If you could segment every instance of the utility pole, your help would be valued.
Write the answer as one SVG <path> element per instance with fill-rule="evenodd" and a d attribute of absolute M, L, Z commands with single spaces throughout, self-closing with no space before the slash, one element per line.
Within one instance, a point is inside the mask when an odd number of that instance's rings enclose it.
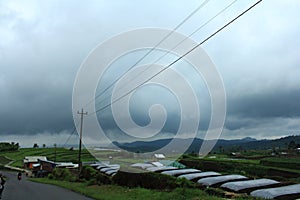
<path fill-rule="evenodd" d="M 54 151 L 55 149 L 54 156 L 54 162 L 56 162 L 57 153 L 56 149 L 57 145 L 58 144 L 54 143 Z"/>
<path fill-rule="evenodd" d="M 78 114 L 82 115 L 81 116 L 81 120 L 80 133 L 79 147 L 78 160 L 78 180 L 80 177 L 80 173 L 82 168 L 81 155 L 82 138 L 83 122 L 83 116 L 88 114 L 87 112 L 83 112 L 83 107 L 80 113 L 78 110 Z"/>

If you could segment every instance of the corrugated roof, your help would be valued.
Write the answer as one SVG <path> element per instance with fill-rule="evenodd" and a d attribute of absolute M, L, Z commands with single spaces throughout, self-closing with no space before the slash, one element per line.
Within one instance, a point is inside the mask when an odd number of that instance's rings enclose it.
<path fill-rule="evenodd" d="M 43 156 L 26 156 L 23 161 L 24 163 L 33 162 L 38 162 L 38 160 L 40 160 L 47 161 L 47 157 Z"/>

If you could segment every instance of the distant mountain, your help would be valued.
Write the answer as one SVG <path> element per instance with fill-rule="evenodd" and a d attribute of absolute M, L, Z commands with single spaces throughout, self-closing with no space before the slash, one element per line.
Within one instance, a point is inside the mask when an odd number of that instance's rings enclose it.
<path fill-rule="evenodd" d="M 258 141 L 254 138 L 250 137 L 246 137 L 241 140 L 248 141 Z"/>
<path fill-rule="evenodd" d="M 139 141 L 128 143 L 122 143 L 114 142 L 112 143 L 122 149 L 133 152 L 150 152 L 161 149 L 161 148 L 165 147 L 164 150 L 168 152 L 180 152 L 185 151 L 189 153 L 194 152 L 199 152 L 201 146 L 204 140 L 197 138 L 193 139 L 163 139 L 145 142 L 146 141 Z M 289 143 L 293 140 L 296 144 L 300 144 L 300 136 L 289 136 L 278 139 L 270 140 L 256 140 L 255 138 L 247 137 L 242 139 L 230 140 L 226 140 L 222 139 L 218 140 L 212 151 L 218 152 L 221 151 L 234 151 L 251 150 L 274 149 L 272 148 L 286 149 Z M 169 147 L 167 146 L 171 141 L 173 145 Z M 187 150 L 185 149 L 188 145 L 189 147 Z"/>

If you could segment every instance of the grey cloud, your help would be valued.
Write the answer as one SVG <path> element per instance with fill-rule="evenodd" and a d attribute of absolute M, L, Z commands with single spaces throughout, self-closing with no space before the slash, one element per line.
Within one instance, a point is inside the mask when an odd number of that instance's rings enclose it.
<path fill-rule="evenodd" d="M 0 79 L 1 102 L 0 129 L 1 136 L 12 134 L 26 135 L 47 132 L 59 134 L 63 130 L 72 131 L 73 123 L 71 108 L 71 100 L 72 86 L 78 69 L 82 61 L 97 44 L 117 33 L 135 28 L 152 26 L 166 28 L 172 28 L 200 3 L 196 1 L 191 1 L 183 6 L 181 1 L 164 2 L 158 1 L 145 2 L 131 1 L 101 2 L 94 4 L 69 1 L 57 1 L 34 3 L 28 3 L 16 2 L 11 4 L 5 1 L 0 1 L 0 66 L 1 70 Z M 212 39 L 203 46 L 219 69 L 225 84 L 228 100 L 228 114 L 225 126 L 224 137 L 235 137 L 241 135 L 256 137 L 289 134 L 294 130 L 299 131 L 298 120 L 300 116 L 299 65 L 299 37 L 300 29 L 294 19 L 299 18 L 299 13 L 297 9 L 299 2 L 295 0 L 290 2 L 278 1 L 265 1 L 250 13 Z M 200 127 L 202 131 L 208 128 L 210 108 L 204 102 L 203 107 L 204 113 L 201 117 Z M 189 34 L 199 23 L 201 13 L 179 30 L 185 34 Z M 164 131 L 169 134 L 174 131 L 173 123 L 178 123 L 177 112 L 170 112 L 169 122 Z M 134 110 L 134 117 L 142 124 L 147 123 L 147 115 L 139 110 Z M 115 123 L 104 117 L 104 122 L 108 130 L 113 130 Z M 201 37 L 195 36 L 197 41 L 201 41 Z M 205 35 L 207 31 L 198 35 Z M 217 27 L 212 26 L 212 30 Z"/>
<path fill-rule="evenodd" d="M 228 104 L 228 110 L 229 114 L 231 114 L 243 117 L 264 118 L 282 117 L 291 118 L 296 117 L 300 117 L 300 88 L 281 88 L 275 89 L 257 94 L 245 95 L 245 94 L 241 96 L 231 100 Z"/>

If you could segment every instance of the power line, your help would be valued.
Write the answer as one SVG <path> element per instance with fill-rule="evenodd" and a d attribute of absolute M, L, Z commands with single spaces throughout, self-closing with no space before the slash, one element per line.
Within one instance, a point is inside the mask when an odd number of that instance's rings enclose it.
<path fill-rule="evenodd" d="M 169 37 L 181 26 L 196 13 L 207 4 L 210 0 L 206 0 L 201 4 L 194 10 L 184 19 L 170 32 L 165 36 L 152 48 L 143 56 L 136 62 L 127 70 L 122 74 L 125 74 L 131 70 L 134 67 L 138 64 L 143 60 L 151 53 L 163 42 Z M 92 103 L 94 101 L 101 96 L 108 90 L 116 83 L 122 78 L 122 75 L 119 77 L 114 81 L 99 94 L 93 99 L 84 106 L 85 107 Z"/>
<path fill-rule="evenodd" d="M 187 55 L 206 42 L 218 33 L 231 24 L 235 21 L 253 8 L 261 2 L 263 0 L 259 0 L 254 4 L 227 23 L 216 31 L 201 42 L 196 45 L 184 54 L 175 60 L 158 72 L 137 86 L 132 89 L 128 92 L 118 98 L 110 103 L 90 114 L 93 114 L 103 110 L 120 100 L 132 92 L 146 83 L 151 80 L 158 75 L 163 72 L 170 67 Z"/>
<path fill-rule="evenodd" d="M 72 137 L 75 132 L 77 132 L 76 129 L 78 121 L 77 122 L 74 118 L 75 122 L 74 120 L 74 127 L 72 131 L 69 136 L 65 142 L 62 146 L 62 147 L 66 147 L 65 146 L 69 141 L 71 137 Z"/>
<path fill-rule="evenodd" d="M 75 125 L 73 130 L 70 135 L 67 139 L 63 146 L 61 147 L 65 147 L 65 146 L 69 141 L 70 139 L 76 131 L 76 125 Z"/>
<path fill-rule="evenodd" d="M 164 54 L 143 70 L 140 72 L 133 78 L 127 82 L 118 89 L 120 89 L 124 88 L 124 87 L 134 80 L 135 80 L 135 78 L 139 76 L 149 69 L 152 66 L 163 58 L 185 41 L 196 33 L 212 21 L 217 17 L 227 10 L 230 7 L 236 2 L 239 0 L 234 0 L 228 5 L 211 18 L 199 27 L 185 38 L 178 43 L 171 49 L 165 52 L 165 54 Z M 104 101 L 110 98 L 109 97 L 109 96 L 102 100 Z M 116 83 L 115 81 L 113 84 Z M 118 78 L 117 82 L 119 80 Z M 111 87 L 111 86 L 112 85 L 108 86 Z M 130 70 L 132 67 L 129 69 Z M 126 73 L 129 71 L 125 72 Z"/>

